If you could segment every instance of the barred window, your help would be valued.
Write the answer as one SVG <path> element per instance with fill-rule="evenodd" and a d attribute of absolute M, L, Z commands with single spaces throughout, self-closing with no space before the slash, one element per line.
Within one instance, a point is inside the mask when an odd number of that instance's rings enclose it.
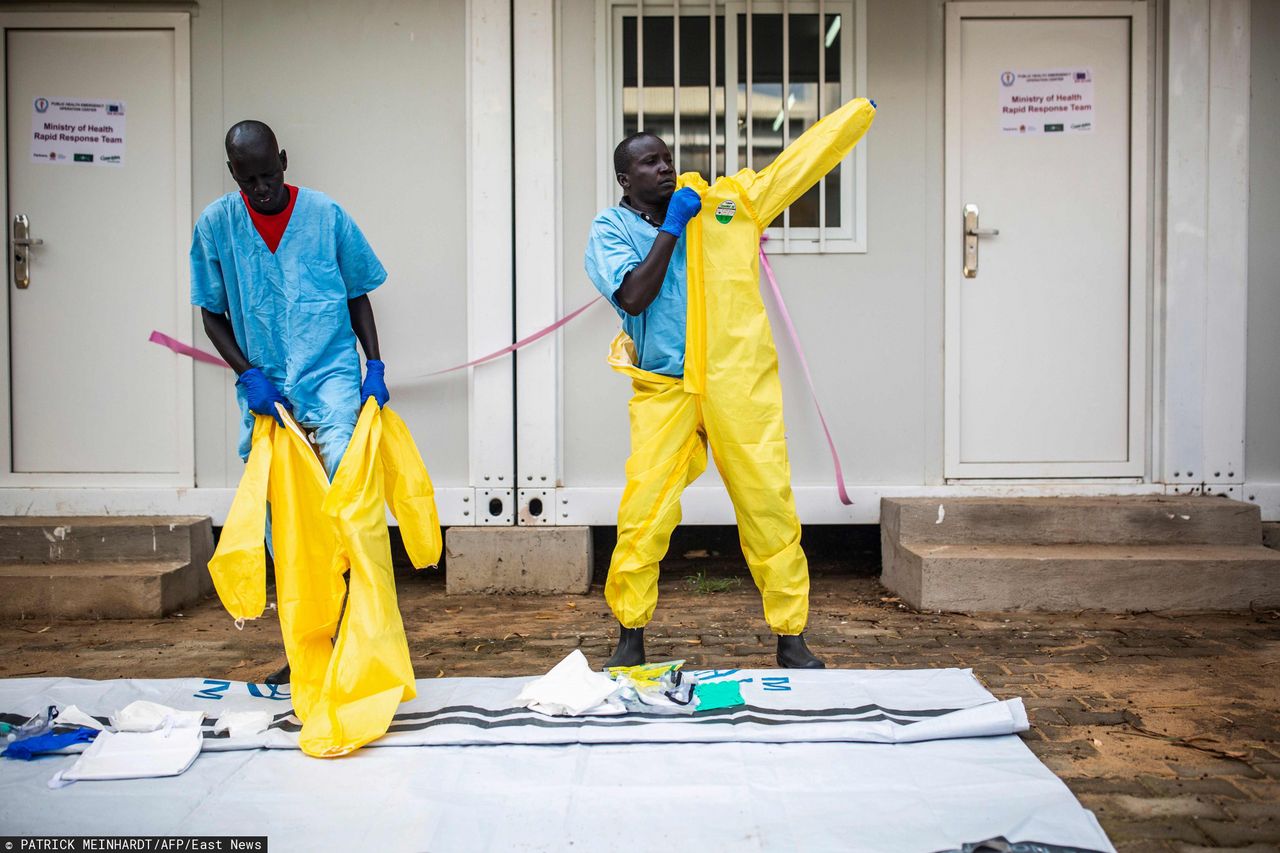
<path fill-rule="evenodd" d="M 745 167 L 761 170 L 786 146 L 820 118 L 862 91 L 865 81 L 865 0 L 819 0 L 815 2 L 723 2 L 698 4 L 670 0 L 609 0 L 611 28 L 612 102 L 609 111 L 612 141 L 642 129 L 657 134 L 670 143 L 678 171 L 699 171 L 709 180 Z M 809 252 L 865 252 L 865 152 L 863 145 L 793 205 L 769 229 L 772 251 Z"/>

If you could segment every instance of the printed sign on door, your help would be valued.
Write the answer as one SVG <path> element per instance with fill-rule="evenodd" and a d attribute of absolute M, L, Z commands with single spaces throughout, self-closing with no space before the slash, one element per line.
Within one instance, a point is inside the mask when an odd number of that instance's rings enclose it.
<path fill-rule="evenodd" d="M 1000 128 L 1002 133 L 1023 135 L 1088 133 L 1093 131 L 1095 123 L 1093 74 L 1089 68 L 1029 71 L 1003 71 L 999 80 Z"/>
<path fill-rule="evenodd" d="M 37 97 L 32 101 L 32 159 L 36 162 L 122 166 L 124 162 L 125 142 L 125 105 L 123 101 L 80 99 L 60 99 Z"/>

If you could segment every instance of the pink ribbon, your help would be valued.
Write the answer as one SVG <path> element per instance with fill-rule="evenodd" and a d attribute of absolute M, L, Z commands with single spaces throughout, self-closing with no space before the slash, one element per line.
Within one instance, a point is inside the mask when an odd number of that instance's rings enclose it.
<path fill-rule="evenodd" d="M 845 505 L 852 505 L 853 501 L 849 498 L 844 481 L 842 467 L 839 455 L 821 407 L 806 356 L 797 331 L 786 306 L 764 247 L 764 241 L 768 239 L 766 235 L 762 235 L 760 250 L 760 261 L 770 286 L 779 311 L 803 370 L 813 402 L 822 426 L 834 465 L 836 484 L 840 501 Z"/>
<path fill-rule="evenodd" d="M 178 354 L 189 356 L 195 360 L 223 367 L 230 368 L 229 364 L 215 355 L 183 343 L 154 329 L 150 336 L 149 341 L 166 347 Z"/>
<path fill-rule="evenodd" d="M 501 349 L 459 365 L 439 370 L 423 375 L 427 377 L 440 375 L 464 369 L 491 361 L 522 348 L 561 328 L 601 300 L 602 296 L 596 296 L 587 303 L 553 323 Z"/>
<path fill-rule="evenodd" d="M 457 371 L 488 362 L 525 347 L 562 327 L 583 313 L 603 297 L 597 296 L 584 305 L 553 323 L 510 345 L 496 351 L 464 363 L 421 375 L 425 378 Z M 188 356 L 198 361 L 229 368 L 229 364 L 215 355 L 183 343 L 158 331 L 153 331 L 148 340 L 166 347 L 176 353 Z"/>

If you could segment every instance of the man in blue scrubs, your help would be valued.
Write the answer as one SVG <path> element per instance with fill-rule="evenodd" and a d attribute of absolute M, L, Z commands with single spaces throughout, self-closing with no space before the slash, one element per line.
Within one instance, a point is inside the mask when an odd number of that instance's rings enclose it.
<path fill-rule="evenodd" d="M 287 157 L 270 128 L 260 121 L 241 121 L 226 133 L 227 167 L 241 191 L 224 195 L 206 208 L 196 224 L 191 250 L 191 303 L 201 308 L 204 329 L 218 351 L 237 373 L 237 397 L 243 414 L 238 453 L 247 459 L 255 414 L 276 416 L 275 403 L 283 405 L 314 438 L 330 478 L 335 473 L 351 437 L 363 402 L 372 395 L 381 406 L 389 400 L 369 293 L 385 281 L 387 273 L 350 215 L 323 193 L 284 184 Z M 362 383 L 357 339 L 367 359 Z M 288 666 L 269 681 L 288 681 Z"/>
<path fill-rule="evenodd" d="M 281 402 L 315 438 L 330 476 L 335 472 L 351 436 L 363 401 L 373 395 L 383 405 L 388 398 L 372 309 L 367 294 L 385 281 L 386 272 L 349 214 L 321 192 L 284 184 L 287 154 L 279 150 L 273 131 L 262 122 L 244 121 L 233 126 L 225 137 L 229 171 L 241 190 L 212 202 L 197 221 L 191 249 L 192 303 L 201 308 L 205 329 L 218 351 L 239 375 L 236 392 L 244 414 L 238 451 L 247 459 L 255 414 L 275 415 L 274 403 Z M 357 338 L 368 360 L 362 386 Z"/>
<path fill-rule="evenodd" d="M 653 134 L 639 133 L 625 139 L 614 153 L 614 167 L 625 193 L 618 204 L 604 210 L 593 220 L 585 260 L 586 271 L 597 288 L 613 305 L 636 348 L 636 366 L 650 372 L 677 377 L 684 374 L 687 296 L 685 223 L 697 212 L 700 201 L 693 189 L 674 194 L 676 177 L 667 145 Z M 669 217 L 672 194 L 679 210 Z"/>

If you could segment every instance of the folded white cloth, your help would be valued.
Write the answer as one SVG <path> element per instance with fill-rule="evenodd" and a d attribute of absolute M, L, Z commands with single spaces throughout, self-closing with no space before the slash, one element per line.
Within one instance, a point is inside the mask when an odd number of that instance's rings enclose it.
<path fill-rule="evenodd" d="M 609 676 L 592 670 L 581 650 L 574 650 L 544 676 L 526 685 L 515 700 L 519 705 L 544 714 L 574 716 L 590 714 L 620 713 L 626 710 L 619 704 L 608 701 L 618 692 L 618 686 Z"/>
<path fill-rule="evenodd" d="M 70 705 L 60 711 L 56 720 L 56 725 L 72 725 L 90 728 L 100 731 L 105 730 L 105 726 L 96 719 L 82 711 L 76 705 Z"/>
<path fill-rule="evenodd" d="M 201 750 L 203 735 L 200 727 L 168 727 L 154 732 L 101 732 L 69 769 L 61 771 L 50 780 L 49 787 L 58 787 L 78 781 L 149 778 L 179 775 L 191 765 Z"/>
<path fill-rule="evenodd" d="M 151 732 L 169 726 L 176 728 L 200 727 L 204 718 L 204 711 L 182 711 L 160 704 L 138 699 L 111 716 L 112 726 L 120 732 Z"/>
<path fill-rule="evenodd" d="M 220 734 L 226 732 L 232 737 L 256 735 L 267 730 L 273 719 L 271 713 L 267 711 L 227 711 L 217 718 L 214 728 L 214 734 Z"/>

